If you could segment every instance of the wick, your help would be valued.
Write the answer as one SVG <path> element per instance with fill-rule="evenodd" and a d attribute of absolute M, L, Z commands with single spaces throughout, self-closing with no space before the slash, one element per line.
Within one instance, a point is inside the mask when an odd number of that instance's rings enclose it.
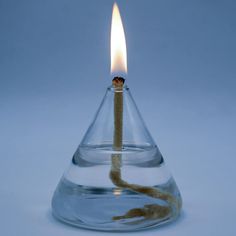
<path fill-rule="evenodd" d="M 113 150 L 119 152 L 111 155 L 111 162 L 110 178 L 114 185 L 118 187 L 123 188 L 158 199 L 164 200 L 171 205 L 173 204 L 178 210 L 181 206 L 181 203 L 177 202 L 172 195 L 157 188 L 135 184 L 131 184 L 122 179 L 121 172 L 121 166 L 122 158 L 121 153 L 123 142 L 123 87 L 125 79 L 121 77 L 113 77 L 112 84 L 114 88 L 114 121 L 113 144 Z M 156 204 L 152 204 L 148 205 L 145 205 L 144 208 L 135 208 L 130 210 L 121 216 L 115 216 L 111 219 L 116 220 L 126 219 L 128 218 L 143 217 L 146 219 L 161 219 L 165 218 L 169 216 L 171 210 L 170 206 L 163 206 Z"/>
<path fill-rule="evenodd" d="M 123 125 L 123 86 L 125 81 L 124 78 L 120 77 L 114 77 L 112 83 L 115 90 L 114 93 L 114 125 L 113 144 L 113 149 L 117 151 L 119 151 L 122 149 L 122 145 Z"/>
<path fill-rule="evenodd" d="M 112 83 L 113 87 L 116 88 L 123 88 L 124 82 L 125 84 L 125 79 L 123 77 L 119 77 L 117 76 L 113 78 Z"/>

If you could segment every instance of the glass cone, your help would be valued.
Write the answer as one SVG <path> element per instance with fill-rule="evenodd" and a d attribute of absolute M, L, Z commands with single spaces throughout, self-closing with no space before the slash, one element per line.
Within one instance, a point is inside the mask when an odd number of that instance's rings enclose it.
<path fill-rule="evenodd" d="M 180 213 L 182 202 L 179 190 L 172 176 L 166 167 L 162 156 L 159 150 L 147 129 L 127 86 L 119 90 L 111 86 L 107 89 L 106 93 L 93 121 L 76 151 L 69 167 L 65 172 L 56 189 L 52 201 L 53 216 L 62 221 L 79 227 L 107 231 L 129 231 L 142 229 L 162 224 L 174 220 Z M 114 107 L 115 97 L 117 93 L 122 93 L 122 149 L 118 150 L 114 148 Z"/>

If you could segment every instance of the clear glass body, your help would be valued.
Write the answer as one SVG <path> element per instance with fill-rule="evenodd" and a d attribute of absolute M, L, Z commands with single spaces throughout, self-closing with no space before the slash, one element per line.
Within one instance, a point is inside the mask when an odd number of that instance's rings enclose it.
<path fill-rule="evenodd" d="M 91 229 L 107 231 L 132 231 L 142 229 L 159 225 L 176 219 L 180 212 L 182 204 L 181 196 L 175 181 L 166 167 L 162 156 L 145 125 L 130 93 L 128 88 L 124 87 L 122 91 L 118 91 L 112 87 L 109 87 L 94 119 L 72 159 L 71 163 L 61 179 L 57 187 L 52 200 L 53 215 L 58 219 L 64 222 L 80 227 Z M 114 107 L 115 93 L 122 93 L 122 148 L 119 150 L 115 150 L 113 141 L 114 137 Z"/>

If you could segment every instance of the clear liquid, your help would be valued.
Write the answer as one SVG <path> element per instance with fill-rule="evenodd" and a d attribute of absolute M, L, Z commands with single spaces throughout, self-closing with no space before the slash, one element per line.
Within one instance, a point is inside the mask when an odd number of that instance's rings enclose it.
<path fill-rule="evenodd" d="M 104 155 L 104 147 L 101 149 L 80 150 L 80 152 L 76 153 L 70 166 L 62 178 L 54 194 L 52 202 L 53 214 L 59 219 L 70 224 L 85 228 L 108 231 L 127 231 L 140 229 L 157 225 L 167 222 L 174 219 L 178 216 L 180 209 L 166 201 L 133 191 L 115 186 L 109 177 L 111 166 L 111 157 L 110 148 L 105 149 L 106 151 Z M 121 169 L 122 179 L 129 183 L 145 186 L 150 186 L 169 194 L 181 205 L 181 198 L 177 187 L 173 179 L 165 166 L 162 158 L 158 150 L 146 150 L 145 153 L 140 149 L 134 151 L 134 147 L 128 147 L 122 154 L 122 165 Z M 168 207 L 172 210 L 162 218 L 153 218 L 142 216 L 124 218 L 113 220 L 117 217 L 123 216 L 132 209 L 143 209 L 148 205 L 153 205 Z M 100 153 L 104 159 L 101 163 Z M 145 155 L 149 153 L 148 157 Z M 96 156 L 94 150 L 96 150 Z"/>

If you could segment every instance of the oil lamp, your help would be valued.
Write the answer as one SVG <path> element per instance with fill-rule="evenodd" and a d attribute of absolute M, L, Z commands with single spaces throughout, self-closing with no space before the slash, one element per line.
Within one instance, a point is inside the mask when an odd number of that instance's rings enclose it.
<path fill-rule="evenodd" d="M 182 203 L 180 193 L 174 180 L 167 168 L 160 152 L 144 123 L 128 87 L 125 82 L 127 71 L 127 57 L 125 36 L 121 18 L 117 4 L 114 4 L 113 8 L 111 30 L 111 72 L 114 76 L 111 86 L 107 88 L 105 95 L 92 122 L 77 149 L 68 168 L 63 175 L 54 193 L 52 201 L 52 211 L 54 216 L 61 221 L 76 226 L 89 229 L 108 231 L 131 231 L 143 229 L 159 225 L 176 219 L 180 212 Z"/>

